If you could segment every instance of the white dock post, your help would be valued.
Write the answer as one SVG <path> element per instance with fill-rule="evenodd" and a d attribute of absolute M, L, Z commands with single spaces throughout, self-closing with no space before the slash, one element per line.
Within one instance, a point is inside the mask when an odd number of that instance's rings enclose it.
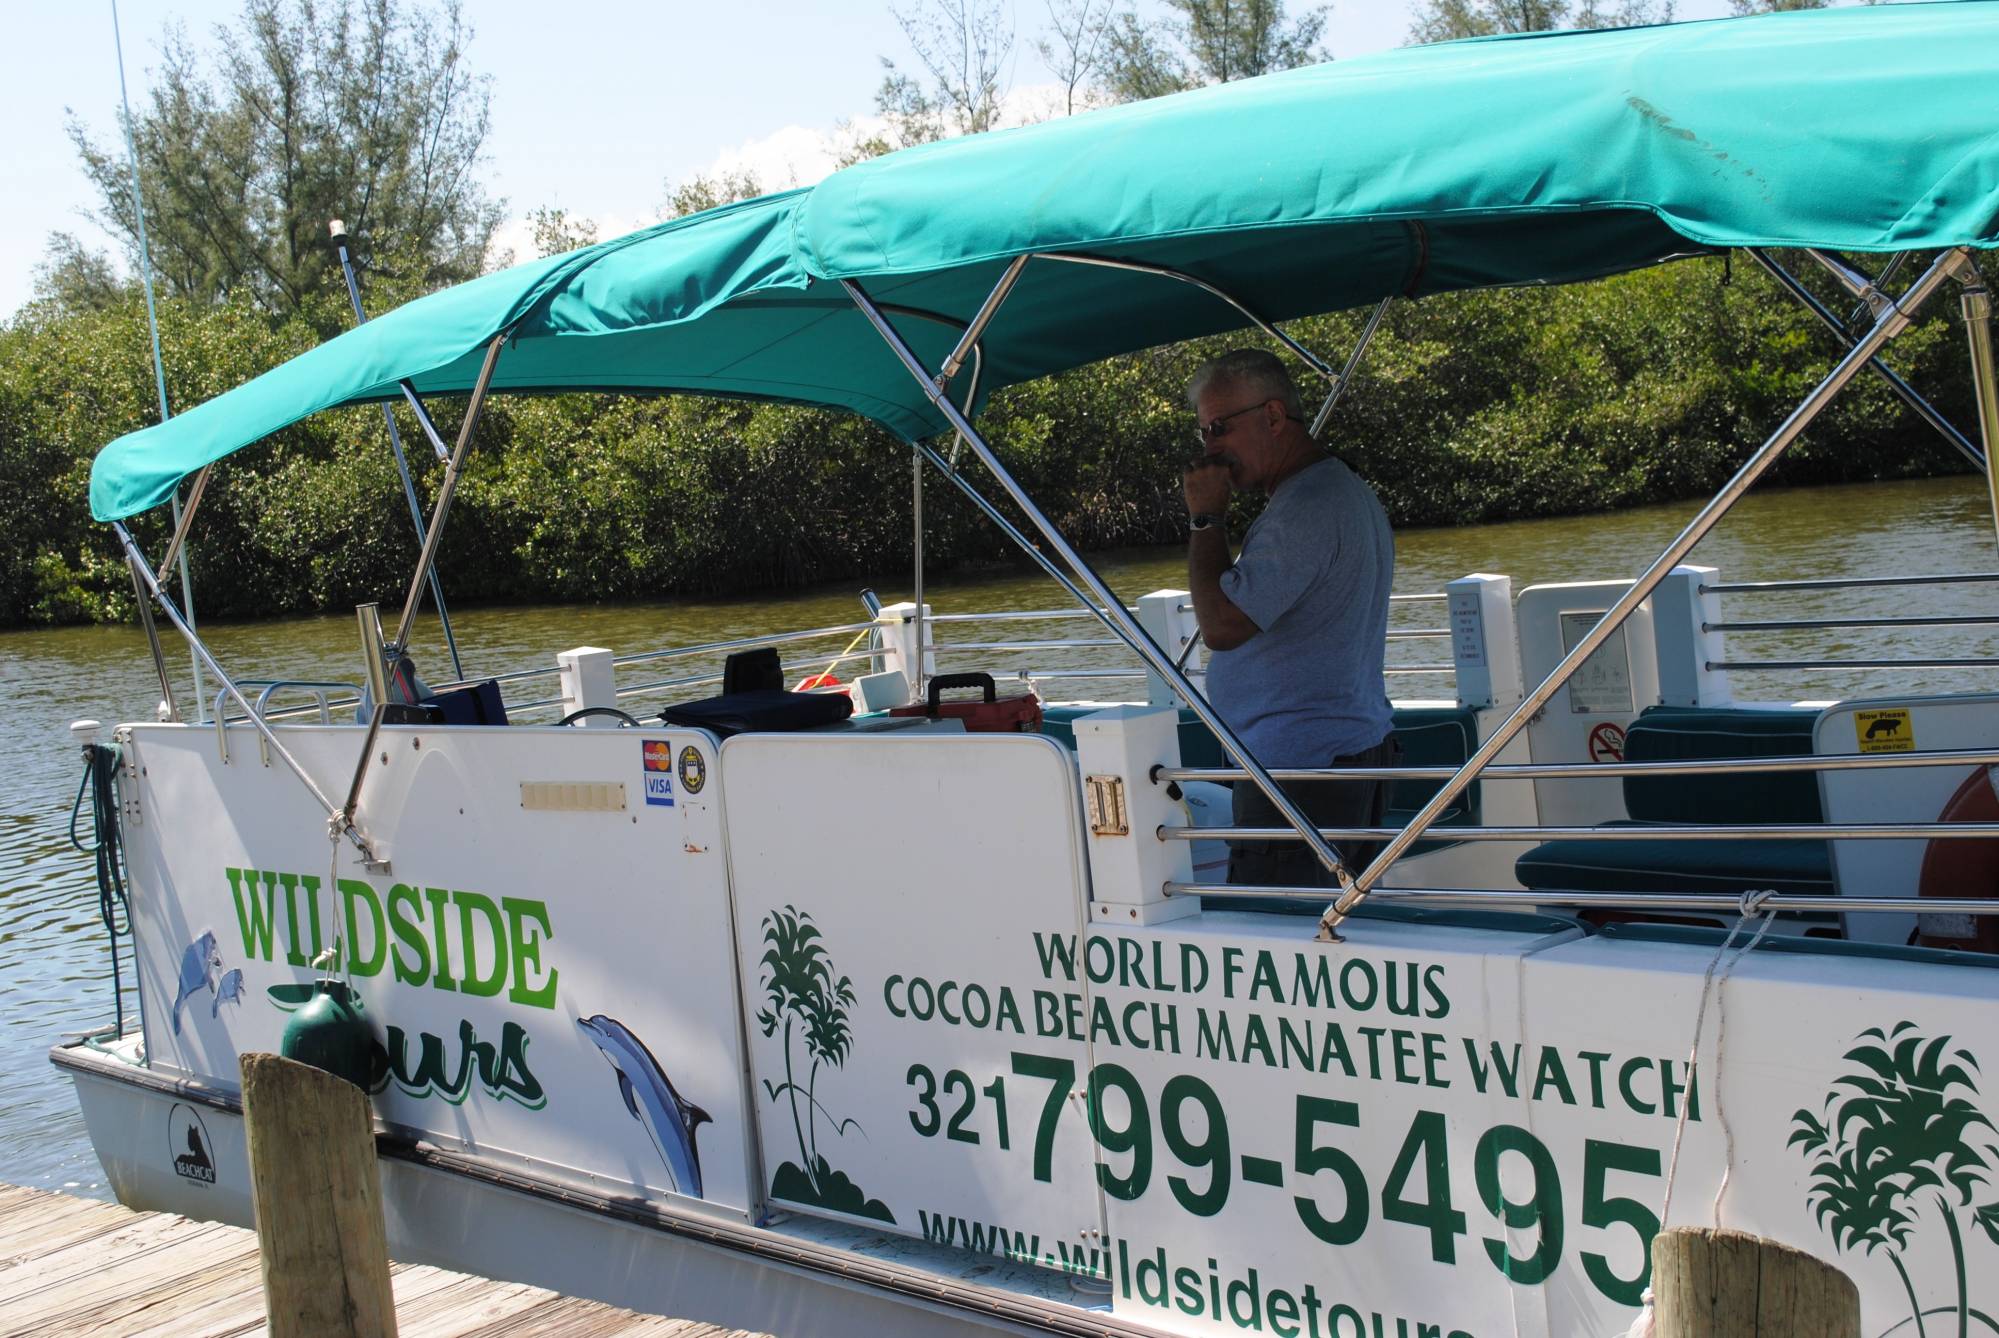
<path fill-rule="evenodd" d="M 913 685 L 918 677 L 912 671 L 917 663 L 915 646 L 917 605 L 909 600 L 882 607 L 875 621 L 880 625 L 884 671 L 900 671 Z M 927 602 L 922 606 L 922 625 L 925 631 L 921 677 L 926 681 L 935 676 L 935 634 L 931 608 Z"/>
<path fill-rule="evenodd" d="M 1683 564 L 1672 569 L 1653 593 L 1652 602 L 1660 700 L 1665 705 L 1710 707 L 1728 705 L 1732 700 L 1727 671 L 1707 666 L 1725 660 L 1725 633 L 1703 629 L 1721 620 L 1720 597 L 1702 588 L 1718 581 L 1718 568 Z"/>
<path fill-rule="evenodd" d="M 1169 655 L 1176 657 L 1187 651 L 1183 669 L 1191 676 L 1203 672 L 1204 650 L 1198 645 L 1188 651 L 1198 632 L 1198 622 L 1191 608 L 1192 597 L 1188 591 L 1166 589 L 1143 596 L 1137 602 L 1137 621 Z M 1155 706 L 1178 706 L 1177 695 L 1163 677 L 1149 670 L 1146 675 L 1146 703 Z"/>
<path fill-rule="evenodd" d="M 1156 833 L 1160 825 L 1187 825 L 1190 819 L 1179 803 L 1149 777 L 1154 766 L 1179 766 L 1178 712 L 1170 707 L 1116 706 L 1079 717 L 1074 726 L 1086 806 L 1085 818 L 1092 890 L 1091 921 L 1146 926 L 1199 913 L 1200 901 L 1193 897 L 1167 898 L 1162 887 L 1168 881 L 1192 881 L 1190 842 L 1161 840 Z"/>
<path fill-rule="evenodd" d="M 1446 584 L 1448 618 L 1459 705 L 1485 710 L 1511 711 L 1524 694 L 1509 576 L 1475 572 Z"/>
<path fill-rule="evenodd" d="M 589 707 L 615 708 L 617 703 L 615 681 L 614 653 L 609 649 L 585 646 L 558 653 L 563 713 L 567 715 Z M 621 722 L 610 716 L 593 716 L 577 723 L 587 727 L 617 727 Z"/>

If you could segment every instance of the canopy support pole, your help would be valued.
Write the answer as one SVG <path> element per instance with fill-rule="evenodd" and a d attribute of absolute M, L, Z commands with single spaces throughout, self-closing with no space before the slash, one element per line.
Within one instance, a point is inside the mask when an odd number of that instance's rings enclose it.
<path fill-rule="evenodd" d="M 484 360 L 469 401 L 456 445 L 450 458 L 429 525 L 425 531 L 416 571 L 413 575 L 392 644 L 398 650 L 406 649 L 428 575 L 431 571 L 463 464 L 479 419 L 501 349 L 509 333 L 503 331 L 489 342 Z"/>
<path fill-rule="evenodd" d="M 1968 253 L 1960 253 L 1961 259 L 1955 274 L 1962 285 L 1961 309 L 1968 340 L 1979 427 L 1985 450 L 1985 471 L 1996 530 L 1999 530 L 1999 473 L 1993 469 L 1993 448 L 1999 441 L 1999 374 L 1996 374 L 1991 326 L 1992 299 L 1982 276 Z"/>
<path fill-rule="evenodd" d="M 165 720 L 178 722 L 180 718 L 165 660 L 163 647 L 152 612 L 151 603 L 138 566 L 128 553 L 127 564 L 135 592 L 138 615 L 147 640 L 161 690 L 160 712 Z M 198 680 L 195 689 L 200 692 L 201 686 Z"/>
<path fill-rule="evenodd" d="M 924 498 L 923 459 L 920 453 L 912 453 L 913 592 L 914 612 L 914 646 L 910 679 L 912 700 L 922 700 L 924 691 L 926 662 L 926 621 L 924 615 Z"/>
<path fill-rule="evenodd" d="M 1011 262 L 978 312 L 964 330 L 957 345 L 946 358 L 936 377 L 936 383 L 940 389 L 947 387 L 971 352 L 978 344 L 986 328 L 1017 281 L 1031 256 L 1022 254 Z M 968 399 L 966 406 L 968 414 L 972 406 Z"/>
<path fill-rule="evenodd" d="M 427 533 L 412 476 L 391 406 L 385 402 L 381 407 L 393 455 L 420 548 L 425 544 Z M 331 225 L 334 244 L 358 327 L 368 320 L 363 304 L 343 225 L 336 219 Z M 465 678 L 439 575 L 433 565 L 428 576 L 428 584 L 439 616 L 456 680 Z M 406 379 L 400 383 L 406 397 L 417 406 L 419 418 L 441 459 L 446 458 L 443 446 L 409 383 Z"/>
<path fill-rule="evenodd" d="M 1328 380 L 1337 383 L 1338 378 L 1331 365 L 1275 325 L 1267 321 L 1226 291 L 1202 279 L 1164 266 L 1076 253 L 1036 252 L 1032 258 L 1150 274 L 1183 282 L 1201 289 L 1230 306 L 1258 329 L 1293 353 Z"/>
<path fill-rule="evenodd" d="M 197 474 L 184 507 L 179 507 L 175 529 L 159 565 L 162 570 L 172 568 L 191 527 L 194 514 L 201 501 L 214 466 L 213 462 L 203 466 Z M 184 594 L 190 579 L 184 563 L 180 569 Z M 196 688 L 199 693 L 201 684 L 197 681 Z"/>
<path fill-rule="evenodd" d="M 275 734 L 266 721 L 193 630 L 170 599 L 124 523 L 114 520 L 111 525 L 123 548 L 129 566 L 152 599 L 189 644 L 193 654 L 222 685 L 225 692 L 244 710 L 248 721 L 262 737 L 266 746 L 295 774 L 326 813 L 336 834 L 347 838 L 370 864 L 377 862 L 372 843 L 329 798 Z"/>
<path fill-rule="evenodd" d="M 1331 416 L 1333 410 L 1348 386 L 1388 309 L 1394 299 L 1392 295 L 1378 304 L 1362 328 L 1355 346 L 1310 425 L 1309 433 L 1315 440 L 1320 436 Z"/>
<path fill-rule="evenodd" d="M 1106 623 L 1109 629 L 1136 653 L 1142 654 L 1122 625 L 1107 618 L 1089 594 L 1085 591 L 1028 536 L 1015 525 L 985 496 L 935 449 L 921 442 L 915 442 L 912 448 L 928 461 L 1048 575 L 1065 589 L 1081 606 Z"/>
<path fill-rule="evenodd" d="M 1908 327 L 1912 316 L 1954 272 L 1964 248 L 1954 248 L 1939 255 L 1926 272 L 1897 300 L 1890 298 L 1875 323 L 1754 454 L 1534 690 L 1530 692 L 1463 765 L 1402 828 L 1321 917 L 1319 938 L 1337 942 L 1337 927 L 1367 895 L 1387 871 L 1506 746 L 1682 560 L 1801 433 L 1887 343 Z"/>
<path fill-rule="evenodd" d="M 1985 467 L 1984 456 L 1974 444 L 1901 377 L 1878 358 L 1868 362 L 1869 369 L 1881 376 L 1904 402 L 1982 472 Z M 1842 352 L 1850 349 L 1854 342 L 1845 325 L 1799 281 L 1774 260 L 1763 248 L 1747 248 L 1750 257 L 1789 293 L 1812 312 L 1836 339 Z"/>
<path fill-rule="evenodd" d="M 1332 847 L 1320 836 L 1315 825 L 1293 802 L 1172 659 L 1126 611 L 1123 604 L 1014 479 L 968 419 L 938 386 L 923 364 L 858 284 L 842 279 L 844 289 L 940 412 L 1099 603 L 1098 617 L 1121 627 L 1120 636 L 1187 701 L 1236 763 L 1240 765 L 1343 888 L 1349 885 L 1352 877 Z"/>

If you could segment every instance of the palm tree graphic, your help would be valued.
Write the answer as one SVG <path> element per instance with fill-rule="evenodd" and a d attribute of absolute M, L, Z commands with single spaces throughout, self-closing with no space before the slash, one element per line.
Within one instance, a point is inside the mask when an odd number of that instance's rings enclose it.
<path fill-rule="evenodd" d="M 1976 1107 L 1978 1063 L 1968 1049 L 1952 1049 L 1950 1035 L 1926 1036 L 1905 1020 L 1887 1031 L 1868 1028 L 1843 1058 L 1856 1066 L 1835 1081 L 1820 1113 L 1798 1109 L 1788 1143 L 1813 1160 L 1807 1202 L 1839 1251 L 1885 1252 L 1903 1286 L 1912 1314 L 1886 1332 L 1892 1333 L 1913 1322 L 1915 1338 L 1927 1338 L 1925 1315 L 1955 1314 L 1957 1338 L 1968 1338 L 1973 1318 L 1999 1334 L 1999 1323 L 1970 1305 L 1960 1216 L 1966 1209 L 1988 1238 L 1999 1244 L 1999 1202 L 1977 1204 L 1999 1159 L 1989 1137 L 1972 1142 L 1974 1135 L 1995 1133 L 1994 1124 Z M 1932 1206 L 1943 1223 L 1951 1245 L 1957 1288 L 1956 1305 L 1923 1309 L 1903 1260 L 1917 1226 Z"/>
<path fill-rule="evenodd" d="M 809 914 L 789 905 L 764 917 L 760 973 L 765 1002 L 756 1015 L 761 1034 L 769 1039 L 782 1029 L 785 1074 L 782 1083 L 762 1082 L 770 1100 L 787 1100 L 799 1152 L 799 1163 L 779 1167 L 773 1189 L 786 1198 L 803 1199 L 842 1211 L 894 1221 L 887 1207 L 867 1198 L 818 1152 L 817 1119 L 823 1114 L 837 1135 L 860 1127 L 855 1119 L 836 1119 L 816 1097 L 816 1082 L 822 1068 L 842 1068 L 854 1045 L 847 1010 L 857 998 L 849 976 L 836 975 L 820 931 Z M 793 1037 L 800 1039 L 809 1066 L 806 1084 L 796 1082 Z"/>

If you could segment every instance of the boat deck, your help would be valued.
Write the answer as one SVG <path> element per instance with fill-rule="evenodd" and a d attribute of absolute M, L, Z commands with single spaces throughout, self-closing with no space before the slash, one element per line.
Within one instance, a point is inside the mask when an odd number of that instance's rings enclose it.
<path fill-rule="evenodd" d="M 250 1230 L 21 1187 L 0 1185 L 0 1330 L 13 1334 L 174 1335 L 178 1338 L 216 1338 L 267 1333 L 256 1234 Z M 670 1336 L 674 1338 L 758 1338 L 745 1332 L 693 1320 L 643 1315 L 521 1284 L 498 1282 L 428 1266 L 391 1266 L 401 1338 L 474 1338 L 478 1335 Z"/>

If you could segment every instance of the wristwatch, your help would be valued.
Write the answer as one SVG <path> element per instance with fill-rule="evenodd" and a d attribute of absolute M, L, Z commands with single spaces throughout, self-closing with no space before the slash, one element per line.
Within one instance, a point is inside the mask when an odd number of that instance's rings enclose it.
<path fill-rule="evenodd" d="M 1194 513 L 1190 515 L 1189 531 L 1197 531 L 1225 526 L 1225 518 L 1221 515 L 1213 513 Z"/>

